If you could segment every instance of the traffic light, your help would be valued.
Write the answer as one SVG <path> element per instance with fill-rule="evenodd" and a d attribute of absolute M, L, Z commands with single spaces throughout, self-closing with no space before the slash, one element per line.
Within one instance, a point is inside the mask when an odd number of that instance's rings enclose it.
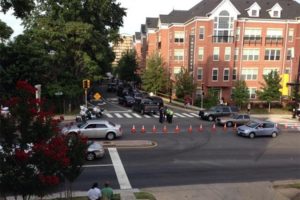
<path fill-rule="evenodd" d="M 90 80 L 86 79 L 84 80 L 83 81 L 83 88 L 86 89 L 90 88 Z"/>

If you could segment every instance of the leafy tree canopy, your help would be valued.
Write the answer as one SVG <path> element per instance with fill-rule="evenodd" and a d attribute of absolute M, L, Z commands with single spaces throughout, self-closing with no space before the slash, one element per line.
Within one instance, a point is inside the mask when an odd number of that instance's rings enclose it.
<path fill-rule="evenodd" d="M 234 88 L 232 92 L 232 98 L 235 103 L 240 107 L 249 101 L 249 91 L 245 81 L 243 80 L 239 80 L 237 81 L 236 82 Z"/>
<path fill-rule="evenodd" d="M 121 58 L 118 63 L 118 69 L 117 69 L 119 77 L 121 80 L 130 81 L 137 81 L 137 77 L 136 72 L 138 65 L 136 58 L 136 52 L 134 51 L 126 51 Z"/>
<path fill-rule="evenodd" d="M 6 23 L 4 23 L 4 22 L 0 20 L 0 40 L 2 43 L 6 40 L 8 40 L 13 32 L 12 28 L 6 25 Z"/>
<path fill-rule="evenodd" d="M 197 87 L 197 84 L 193 82 L 193 78 L 188 71 L 182 68 L 181 67 L 181 71 L 176 75 L 176 81 L 175 85 L 176 91 L 176 95 L 178 98 L 182 98 L 186 96 L 186 95 L 191 96 L 195 91 Z"/>

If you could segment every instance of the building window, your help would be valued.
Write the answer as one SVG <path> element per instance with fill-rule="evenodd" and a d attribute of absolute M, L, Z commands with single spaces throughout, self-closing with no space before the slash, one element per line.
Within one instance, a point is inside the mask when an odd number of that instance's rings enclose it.
<path fill-rule="evenodd" d="M 288 48 L 287 51 L 287 55 L 286 59 L 289 60 L 291 60 L 294 56 L 294 48 Z"/>
<path fill-rule="evenodd" d="M 177 31 L 176 33 L 175 31 L 174 38 L 175 43 L 183 43 L 184 41 L 184 32 L 180 31 L 180 32 Z"/>
<path fill-rule="evenodd" d="M 239 57 L 239 48 L 237 48 L 235 49 L 234 60 L 237 61 Z"/>
<path fill-rule="evenodd" d="M 244 39 L 247 40 L 254 41 L 261 40 L 261 29 L 247 28 L 245 30 Z"/>
<path fill-rule="evenodd" d="M 241 79 L 244 80 L 256 80 L 257 78 L 258 73 L 258 69 L 242 69 Z"/>
<path fill-rule="evenodd" d="M 275 10 L 274 12 L 273 10 L 273 17 L 279 17 L 279 11 Z"/>
<path fill-rule="evenodd" d="M 214 18 L 214 29 L 213 42 L 220 43 L 226 43 L 233 42 L 233 35 L 234 37 L 233 28 L 233 17 L 231 17 L 229 12 L 225 10 L 224 10 L 220 12 L 219 16 L 218 16 Z"/>
<path fill-rule="evenodd" d="M 249 88 L 249 98 L 252 99 L 256 99 L 256 88 Z"/>
<path fill-rule="evenodd" d="M 289 42 L 293 42 L 294 36 L 294 29 L 289 29 L 288 34 L 288 40 Z"/>
<path fill-rule="evenodd" d="M 248 61 L 258 61 L 259 59 L 259 49 L 244 49 L 243 52 L 243 60 Z"/>
<path fill-rule="evenodd" d="M 251 13 L 252 18 L 253 17 L 257 17 L 258 15 L 258 11 L 256 10 L 252 10 Z"/>
<path fill-rule="evenodd" d="M 237 69 L 233 69 L 232 76 L 232 80 L 237 80 Z"/>
<path fill-rule="evenodd" d="M 236 41 L 239 41 L 240 39 L 240 27 L 237 27 L 236 32 Z"/>
<path fill-rule="evenodd" d="M 175 75 L 180 73 L 181 71 L 181 67 L 174 67 L 173 70 L 173 74 Z"/>
<path fill-rule="evenodd" d="M 199 61 L 203 61 L 204 57 L 204 48 L 203 47 L 199 47 L 198 52 L 198 59 Z"/>
<path fill-rule="evenodd" d="M 219 47 L 214 47 L 213 52 L 213 61 L 219 61 L 219 51 L 220 51 Z"/>
<path fill-rule="evenodd" d="M 218 79 L 218 69 L 216 68 L 215 67 L 212 71 L 212 81 L 217 81 Z"/>
<path fill-rule="evenodd" d="M 230 61 L 231 57 L 231 47 L 225 47 L 225 51 L 224 58 L 225 61 Z"/>
<path fill-rule="evenodd" d="M 265 60 L 280 60 L 280 49 L 266 49 L 265 52 Z"/>
<path fill-rule="evenodd" d="M 282 29 L 267 29 L 267 39 L 282 39 Z"/>
<path fill-rule="evenodd" d="M 205 32 L 205 27 L 201 26 L 199 30 L 199 38 L 200 40 L 204 40 Z"/>
<path fill-rule="evenodd" d="M 277 68 L 264 68 L 263 73 L 263 75 L 267 75 L 273 71 L 276 72 L 274 71 L 279 72 L 279 69 Z"/>
<path fill-rule="evenodd" d="M 223 80 L 225 81 L 229 81 L 229 68 L 225 68 L 227 69 L 224 69 L 223 76 Z"/>
<path fill-rule="evenodd" d="M 203 76 L 203 68 L 198 68 L 197 74 L 197 78 L 198 80 L 202 80 Z"/>
<path fill-rule="evenodd" d="M 182 49 L 175 49 L 174 52 L 174 60 L 177 61 L 183 61 L 184 55 L 184 50 Z"/>

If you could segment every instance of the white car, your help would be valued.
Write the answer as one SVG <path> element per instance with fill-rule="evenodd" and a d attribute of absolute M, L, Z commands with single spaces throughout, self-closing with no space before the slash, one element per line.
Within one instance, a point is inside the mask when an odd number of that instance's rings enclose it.
<path fill-rule="evenodd" d="M 104 147 L 100 143 L 92 141 L 88 141 L 88 147 L 86 155 L 86 160 L 91 161 L 97 158 L 101 158 L 104 157 L 105 153 Z"/>
<path fill-rule="evenodd" d="M 104 138 L 108 140 L 112 140 L 118 137 L 122 136 L 122 132 L 121 125 L 112 123 L 112 122 L 105 120 L 88 120 L 88 121 L 70 126 L 65 127 L 62 129 L 62 133 L 66 135 L 80 134 L 88 138 Z"/>

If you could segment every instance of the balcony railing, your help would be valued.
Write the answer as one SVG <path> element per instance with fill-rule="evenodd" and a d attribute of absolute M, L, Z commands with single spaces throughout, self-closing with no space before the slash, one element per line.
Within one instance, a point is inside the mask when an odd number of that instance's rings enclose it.
<path fill-rule="evenodd" d="M 271 37 L 267 36 L 265 39 L 265 44 L 271 44 L 272 45 L 273 44 L 278 45 L 282 45 L 283 43 L 283 37 Z"/>
<path fill-rule="evenodd" d="M 230 43 L 234 42 L 234 36 L 212 36 L 213 43 Z"/>
<path fill-rule="evenodd" d="M 244 41 L 244 44 L 250 44 L 248 45 L 252 44 L 256 45 L 258 44 L 262 44 L 262 37 L 258 36 L 244 36 L 243 40 L 244 39 L 243 43 Z"/>

